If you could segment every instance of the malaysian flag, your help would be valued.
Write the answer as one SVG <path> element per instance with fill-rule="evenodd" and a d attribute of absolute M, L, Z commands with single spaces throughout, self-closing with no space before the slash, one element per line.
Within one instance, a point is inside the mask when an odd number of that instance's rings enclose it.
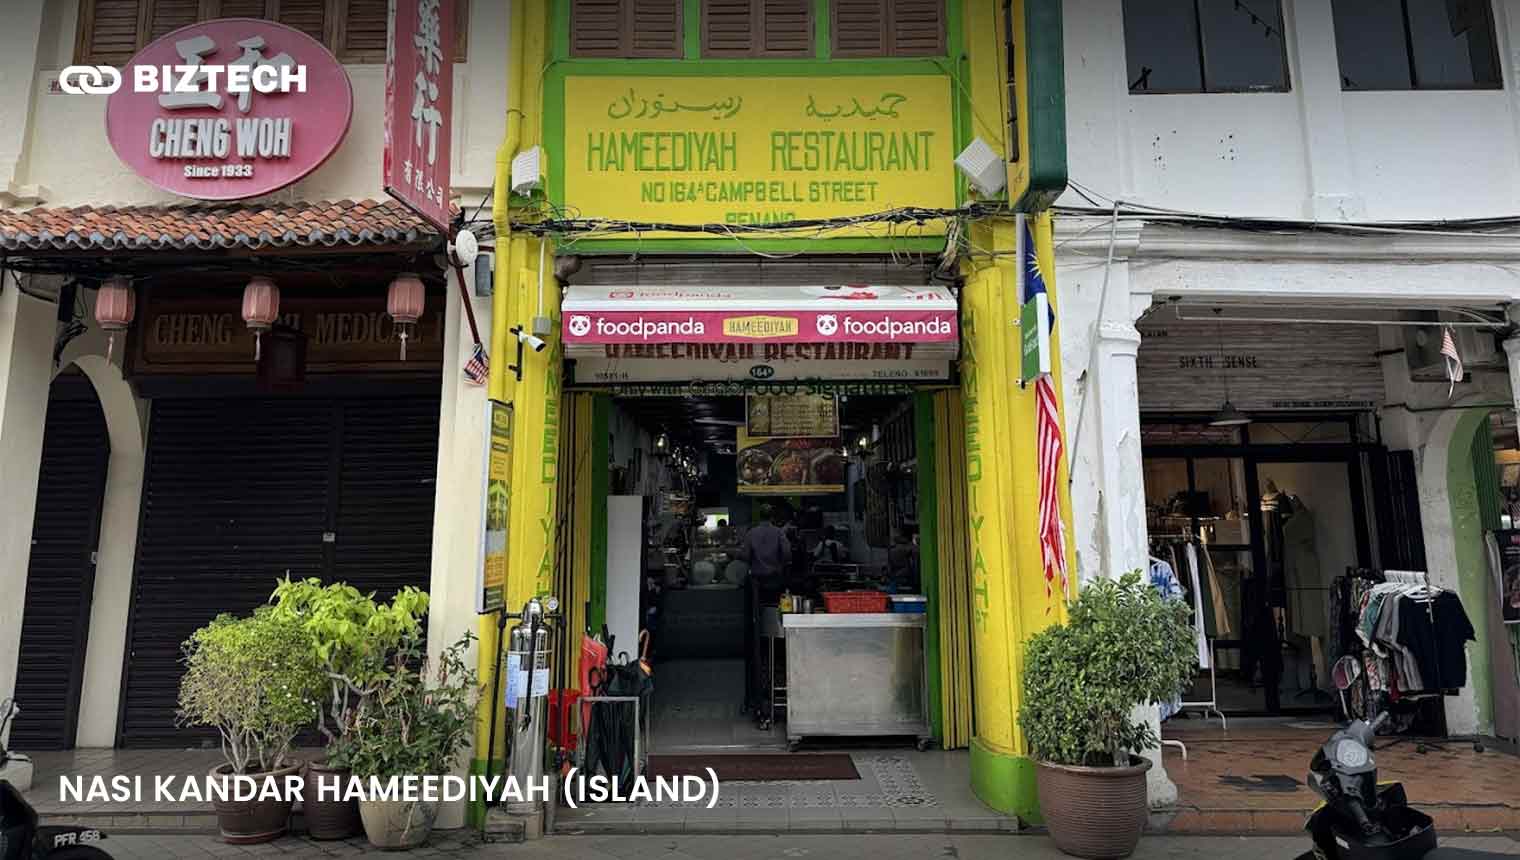
<path fill-rule="evenodd" d="M 1447 326 L 1443 328 L 1440 352 L 1445 361 L 1447 375 L 1449 380 L 1448 399 L 1453 395 L 1455 384 L 1464 378 L 1464 366 L 1456 345 L 1451 327 Z"/>
<path fill-rule="evenodd" d="M 475 385 L 484 385 L 488 382 L 489 368 L 489 361 L 482 345 L 477 342 L 474 346 L 472 357 L 464 365 L 462 369 L 463 374 L 467 381 Z"/>
<path fill-rule="evenodd" d="M 1058 580 L 1063 597 L 1068 593 L 1068 579 L 1063 522 L 1059 506 L 1059 473 L 1064 447 L 1058 406 L 1051 374 L 1042 374 L 1035 379 L 1037 460 L 1039 486 L 1038 535 L 1041 548 L 1043 572 L 1048 598 L 1052 596 Z M 1023 277 L 1024 282 L 1023 299 L 1027 302 L 1038 294 L 1047 293 L 1046 280 L 1041 269 L 1033 233 L 1027 218 L 1022 218 Z M 1055 315 L 1053 306 L 1050 313 L 1050 323 L 1054 327 Z"/>

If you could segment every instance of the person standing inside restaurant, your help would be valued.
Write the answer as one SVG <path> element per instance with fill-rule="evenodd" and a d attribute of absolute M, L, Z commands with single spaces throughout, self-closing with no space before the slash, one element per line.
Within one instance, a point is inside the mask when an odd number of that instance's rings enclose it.
<path fill-rule="evenodd" d="M 779 522 L 775 509 L 768 504 L 761 507 L 761 522 L 750 529 L 745 540 L 742 557 L 749 567 L 749 579 L 746 590 L 746 644 L 745 655 L 746 673 L 745 710 L 758 712 L 763 702 L 769 701 L 769 691 L 764 689 L 767 684 L 759 669 L 759 614 L 762 606 L 775 605 L 783 587 L 784 579 L 792 557 L 791 545 Z"/>

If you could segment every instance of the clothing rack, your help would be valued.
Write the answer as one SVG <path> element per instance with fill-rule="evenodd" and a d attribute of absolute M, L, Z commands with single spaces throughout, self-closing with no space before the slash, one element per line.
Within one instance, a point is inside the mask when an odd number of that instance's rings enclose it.
<path fill-rule="evenodd" d="M 1220 718 L 1222 728 L 1227 731 L 1228 727 L 1227 720 L 1218 705 L 1216 670 L 1217 666 L 1217 654 L 1215 650 L 1215 638 L 1206 636 L 1210 661 L 1209 669 L 1210 691 L 1207 699 L 1198 701 L 1184 701 L 1179 704 L 1181 709 L 1195 708 L 1202 709 L 1204 719 L 1207 719 L 1210 710 Z"/>
<path fill-rule="evenodd" d="M 1218 704 L 1217 661 L 1216 640 L 1204 630 L 1209 662 L 1208 670 L 1210 684 L 1208 698 L 1200 700 L 1178 702 L 1178 713 L 1188 709 L 1201 709 L 1205 720 L 1211 711 L 1219 717 L 1223 729 L 1228 730 L 1227 720 Z M 1156 533 L 1149 536 L 1149 544 L 1152 550 L 1152 560 L 1160 560 L 1155 557 L 1154 552 L 1159 545 L 1170 544 L 1196 544 L 1195 557 L 1201 558 L 1201 554 L 1207 552 L 1207 548 L 1187 533 Z M 1188 758 L 1186 748 L 1180 740 L 1162 740 L 1163 745 L 1181 748 L 1184 760 Z M 1202 586 L 1203 576 L 1201 569 L 1189 572 L 1197 579 L 1198 587 Z M 1200 626 L 1205 623 L 1201 617 L 1194 622 Z"/>
<path fill-rule="evenodd" d="M 1347 576 L 1371 581 L 1398 584 L 1426 589 L 1430 593 L 1414 599 L 1426 606 L 1427 619 L 1434 625 L 1434 601 L 1436 594 L 1444 590 L 1430 585 L 1427 571 L 1395 570 L 1384 570 L 1379 572 L 1348 568 Z M 1445 680 L 1441 675 L 1441 639 L 1436 635 L 1434 642 L 1437 658 L 1435 662 L 1436 676 L 1434 684 L 1427 683 L 1424 691 L 1406 693 L 1400 700 L 1406 702 L 1423 700 L 1450 695 Z M 1470 742 L 1474 752 L 1484 752 L 1485 748 L 1480 738 L 1473 736 L 1449 736 L 1441 738 L 1421 738 L 1416 741 L 1416 751 L 1423 754 L 1431 750 L 1445 750 L 1445 742 L 1454 741 Z M 1390 746 L 1412 738 L 1400 735 L 1384 746 Z M 1360 659 L 1365 659 L 1365 652 Z"/>

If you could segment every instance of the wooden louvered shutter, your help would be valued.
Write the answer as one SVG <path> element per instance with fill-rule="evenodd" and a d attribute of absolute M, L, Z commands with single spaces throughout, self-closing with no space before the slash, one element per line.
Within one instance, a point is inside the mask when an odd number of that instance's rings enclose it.
<path fill-rule="evenodd" d="M 270 13 L 266 0 L 221 0 L 214 17 L 225 18 L 239 17 L 261 19 L 269 17 Z"/>
<path fill-rule="evenodd" d="M 119 66 L 125 64 L 139 47 L 139 30 L 140 8 L 138 0 L 82 0 L 76 40 L 76 59 L 81 64 L 105 64 Z"/>
<path fill-rule="evenodd" d="M 682 1 L 678 0 L 629 0 L 631 32 L 630 49 L 627 56 L 639 58 L 680 58 L 683 53 Z"/>
<path fill-rule="evenodd" d="M 200 20 L 200 0 L 154 0 L 143 4 L 146 19 L 144 31 L 147 35 L 141 42 L 145 44 L 187 25 L 193 24 Z"/>
<path fill-rule="evenodd" d="M 704 0 L 701 9 L 702 55 L 708 57 L 748 57 L 752 55 L 757 35 L 751 0 Z"/>
<path fill-rule="evenodd" d="M 888 0 L 890 8 L 889 21 L 891 55 L 901 57 L 943 55 L 946 51 L 944 9 L 944 0 Z"/>
<path fill-rule="evenodd" d="M 946 49 L 944 0 L 834 0 L 832 7 L 832 23 L 833 54 L 838 57 L 935 56 L 944 54 Z"/>
<path fill-rule="evenodd" d="M 811 0 L 757 0 L 761 5 L 761 19 L 763 35 L 759 55 L 773 57 L 804 57 L 813 55 L 813 25 Z"/>
<path fill-rule="evenodd" d="M 808 0 L 707 0 L 702 5 L 702 54 L 707 57 L 806 57 L 812 55 L 812 2 Z"/>
<path fill-rule="evenodd" d="M 329 20 L 328 0 L 276 0 L 276 7 L 274 18 L 277 22 L 301 31 L 329 47 L 335 43 L 329 28 L 336 22 Z"/>
<path fill-rule="evenodd" d="M 617 0 L 573 0 L 571 10 L 571 54 L 577 56 L 600 57 L 618 57 L 624 54 L 623 42 L 626 32 L 623 23 L 623 4 Z"/>
<path fill-rule="evenodd" d="M 571 55 L 586 57 L 655 58 L 680 58 L 683 52 L 682 0 L 571 0 Z"/>
<path fill-rule="evenodd" d="M 339 19 L 337 44 L 334 52 L 341 61 L 348 63 L 383 63 L 386 59 L 388 32 L 387 28 L 388 12 L 388 0 L 345 0 L 345 14 Z"/>

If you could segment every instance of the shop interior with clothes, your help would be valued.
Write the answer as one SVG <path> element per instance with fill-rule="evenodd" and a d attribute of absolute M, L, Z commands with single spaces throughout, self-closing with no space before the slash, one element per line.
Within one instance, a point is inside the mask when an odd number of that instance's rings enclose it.
<path fill-rule="evenodd" d="M 784 749 L 828 736 L 928 737 L 923 626 L 925 603 L 920 578 L 912 397 L 907 395 L 741 394 L 734 396 L 614 396 L 608 421 L 607 630 L 612 658 L 642 656 L 653 670 L 648 732 L 650 751 L 660 754 Z M 816 718 L 801 729 L 791 709 L 802 709 Z M 797 626 L 850 625 L 848 630 L 819 626 L 815 640 Z"/>

